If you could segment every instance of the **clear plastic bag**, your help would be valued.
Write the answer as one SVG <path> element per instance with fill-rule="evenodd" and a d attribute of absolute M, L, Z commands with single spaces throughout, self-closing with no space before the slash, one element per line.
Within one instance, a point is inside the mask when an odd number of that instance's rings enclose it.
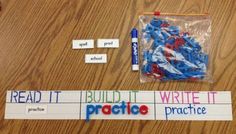
<path fill-rule="evenodd" d="M 158 15 L 146 14 L 139 17 L 139 32 L 141 61 L 140 64 L 140 82 L 161 81 L 181 80 L 194 81 L 203 81 L 212 82 L 211 66 L 210 59 L 210 53 L 211 21 L 210 17 L 207 15 L 169 15 L 171 14 L 163 15 Z"/>

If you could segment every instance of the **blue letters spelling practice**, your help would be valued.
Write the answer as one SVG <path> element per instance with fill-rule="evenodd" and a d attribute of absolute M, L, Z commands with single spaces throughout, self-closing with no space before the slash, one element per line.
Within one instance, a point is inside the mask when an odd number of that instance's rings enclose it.
<path fill-rule="evenodd" d="M 165 107 L 165 112 L 166 120 L 168 120 L 168 117 L 172 115 L 193 115 L 191 114 L 198 115 L 203 115 L 207 113 L 206 110 L 206 108 L 204 107 L 195 107 L 195 105 L 192 106 L 192 104 L 189 104 L 189 106 L 183 107 Z"/>
<path fill-rule="evenodd" d="M 154 17 L 149 24 L 148 23 L 143 31 L 142 35 L 144 39 L 147 43 L 151 43 L 153 45 L 148 49 L 143 51 L 143 57 L 142 74 L 148 77 L 161 80 L 161 81 L 172 80 L 191 80 L 191 81 L 205 78 L 208 62 L 208 55 L 203 52 L 199 43 L 187 32 L 180 32 L 180 27 L 171 25 L 166 20 L 160 19 Z"/>

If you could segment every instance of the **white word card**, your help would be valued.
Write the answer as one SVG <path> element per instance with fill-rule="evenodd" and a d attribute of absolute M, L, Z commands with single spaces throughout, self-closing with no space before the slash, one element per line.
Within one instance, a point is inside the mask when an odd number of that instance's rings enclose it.
<path fill-rule="evenodd" d="M 121 120 L 119 119 L 140 120 L 232 120 L 232 111 L 231 92 L 223 91 L 146 91 L 137 91 L 133 90 L 127 91 L 120 91 L 116 90 L 112 91 L 91 91 L 86 91 L 81 91 L 8 91 L 7 94 L 6 100 L 5 119 L 78 119 L 87 120 L 87 121 L 95 119 L 114 119 Z"/>
<path fill-rule="evenodd" d="M 85 54 L 85 63 L 107 63 L 107 54 Z"/>
<path fill-rule="evenodd" d="M 118 48 L 119 46 L 119 39 L 98 39 L 97 46 L 99 48 Z"/>
<path fill-rule="evenodd" d="M 72 48 L 75 49 L 87 49 L 94 48 L 94 40 L 73 40 L 72 43 Z"/>

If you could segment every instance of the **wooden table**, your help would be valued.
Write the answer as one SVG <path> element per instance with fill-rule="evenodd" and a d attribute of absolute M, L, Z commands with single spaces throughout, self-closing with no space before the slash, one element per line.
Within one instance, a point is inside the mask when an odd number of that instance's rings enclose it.
<path fill-rule="evenodd" d="M 236 26 L 236 0 L 230 0 L 221 1 L 211 0 L 204 1 L 196 0 L 193 1 L 165 0 L 158 1 L 150 0 L 55 0 L 1 0 L 2 9 L 0 15 L 0 94 L 1 92 L 0 101 L 1 109 L 0 133 L 105 133 L 214 133 L 236 133 L 236 121 L 171 121 L 134 121 L 124 120 L 120 121 L 114 120 L 94 120 L 87 123 L 82 120 L 49 121 L 37 120 L 4 120 L 5 95 L 7 90 L 15 89 L 32 90 L 36 89 L 47 90 L 115 90 L 113 89 L 126 90 L 132 89 L 141 90 L 191 90 L 202 91 L 207 90 L 228 91 L 232 91 L 233 115 L 235 119 L 236 111 L 236 83 Z M 213 74 L 215 82 L 213 84 L 190 82 L 174 82 L 141 84 L 139 81 L 139 73 L 131 72 L 131 51 L 129 34 L 132 27 L 136 25 L 138 21 L 138 15 L 145 11 L 155 11 L 157 10 L 164 12 L 191 13 L 203 13 L 208 12 L 212 18 L 212 40 Z M 120 47 L 117 49 L 106 49 L 72 50 L 72 39 L 97 39 L 99 38 L 120 38 Z M 84 64 L 84 55 L 91 53 L 108 53 L 108 64 Z"/>

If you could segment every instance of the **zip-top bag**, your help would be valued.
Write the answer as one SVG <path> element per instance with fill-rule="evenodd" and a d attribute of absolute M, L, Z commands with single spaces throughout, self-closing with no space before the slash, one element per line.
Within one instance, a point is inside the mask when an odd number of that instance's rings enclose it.
<path fill-rule="evenodd" d="M 139 17 L 139 29 L 140 33 L 139 37 L 140 41 L 140 53 L 141 57 L 140 72 L 140 82 L 161 81 L 183 80 L 192 81 L 203 81 L 212 82 L 211 66 L 210 57 L 210 48 L 211 26 L 211 20 L 208 14 L 181 14 L 161 13 L 157 12 L 153 13 L 145 13 Z"/>

